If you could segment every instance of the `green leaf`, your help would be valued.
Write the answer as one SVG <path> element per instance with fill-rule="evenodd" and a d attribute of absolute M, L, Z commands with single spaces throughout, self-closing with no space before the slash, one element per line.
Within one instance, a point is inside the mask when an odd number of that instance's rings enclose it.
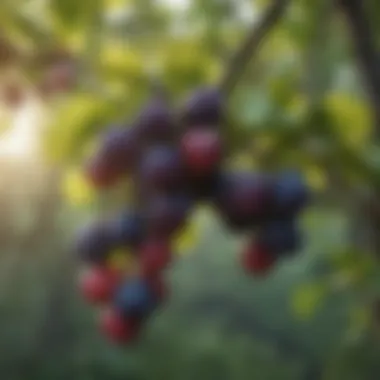
<path fill-rule="evenodd" d="M 367 332 L 370 327 L 372 318 L 371 308 L 366 305 L 364 306 L 356 306 L 351 309 L 349 313 L 349 318 L 347 335 L 347 339 L 352 342 L 359 339 Z"/>
<path fill-rule="evenodd" d="M 54 119 L 47 132 L 44 141 L 45 152 L 53 161 L 66 161 L 75 158 L 82 150 L 83 145 L 101 128 L 110 121 L 114 112 L 113 105 L 100 97 L 88 94 L 77 94 L 59 106 L 54 115 Z"/>
<path fill-rule="evenodd" d="M 13 2 L 5 3 L 0 4 L 0 21 L 4 30 L 6 30 L 7 37 L 12 36 L 21 44 L 34 48 L 39 47 L 39 45 L 45 44 L 50 40 L 51 40 L 54 34 L 50 27 L 49 21 L 46 18 L 46 14 L 40 9 L 35 9 L 33 13 L 28 11 L 24 5 L 21 9 L 19 4 Z"/>
<path fill-rule="evenodd" d="M 325 110 L 331 122 L 331 126 L 341 141 L 341 143 L 353 148 L 362 148 L 368 142 L 372 128 L 373 123 L 370 108 L 368 104 L 364 99 L 345 93 L 331 93 L 324 99 Z"/>
<path fill-rule="evenodd" d="M 117 79 L 118 81 L 127 79 L 129 83 L 138 82 L 144 76 L 144 60 L 142 55 L 135 49 L 127 48 L 124 44 L 108 43 L 102 50 L 102 54 L 100 62 L 101 69 L 106 78 L 113 79 Z"/>
<path fill-rule="evenodd" d="M 373 256 L 366 252 L 361 252 L 351 248 L 345 248 L 333 254 L 329 257 L 335 270 L 331 280 L 331 285 L 340 291 L 345 291 L 361 285 L 366 284 L 371 280 L 376 273 L 377 264 Z"/>
<path fill-rule="evenodd" d="M 93 9 L 93 0 L 83 0 L 79 1 L 75 0 L 50 0 L 50 7 L 54 17 L 59 22 L 65 27 L 70 29 L 79 24 L 85 17 L 88 14 L 89 10 Z M 100 1 L 96 0 L 94 1 Z"/>
<path fill-rule="evenodd" d="M 306 165 L 305 169 L 304 169 L 307 182 L 311 189 L 318 191 L 322 191 L 326 189 L 328 185 L 328 181 L 327 177 L 326 172 L 322 167 L 315 165 L 310 164 L 312 165 Z"/>
<path fill-rule="evenodd" d="M 326 283 L 322 282 L 310 282 L 312 283 L 303 284 L 299 285 L 295 290 L 291 298 L 291 308 L 293 313 L 295 317 L 302 320 L 306 320 L 312 318 L 322 303 L 327 294 L 328 289 Z"/>

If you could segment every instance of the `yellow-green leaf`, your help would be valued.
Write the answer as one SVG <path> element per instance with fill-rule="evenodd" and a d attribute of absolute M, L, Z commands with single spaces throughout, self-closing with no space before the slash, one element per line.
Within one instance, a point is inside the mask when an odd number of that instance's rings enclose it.
<path fill-rule="evenodd" d="M 372 126 L 372 120 L 370 108 L 368 102 L 364 99 L 345 93 L 330 93 L 325 99 L 325 109 L 335 131 L 342 140 L 344 142 L 353 148 L 360 148 L 364 146 L 369 139 Z"/>
<path fill-rule="evenodd" d="M 307 182 L 311 189 L 318 191 L 322 191 L 326 189 L 327 185 L 328 185 L 327 178 L 325 171 L 320 167 L 315 165 L 309 165 L 306 169 L 305 171 L 306 177 Z"/>
<path fill-rule="evenodd" d="M 336 269 L 337 276 L 343 276 L 350 279 L 351 284 L 355 284 L 366 278 L 374 273 L 376 266 L 373 257 L 365 252 L 360 252 L 350 249 L 346 249 L 331 256 L 332 263 Z"/>
<path fill-rule="evenodd" d="M 326 284 L 319 282 L 313 282 L 315 283 L 302 284 L 297 287 L 294 292 L 291 299 L 291 306 L 293 313 L 297 318 L 305 320 L 313 317 L 325 298 L 327 291 Z"/>
<path fill-rule="evenodd" d="M 190 250 L 196 245 L 198 241 L 200 236 L 199 223 L 191 219 L 187 226 L 181 230 L 174 240 L 174 244 L 173 248 L 177 254 L 181 255 L 188 252 Z"/>
<path fill-rule="evenodd" d="M 96 195 L 96 191 L 87 180 L 79 168 L 69 168 L 63 177 L 62 186 L 63 194 L 67 201 L 75 206 L 89 205 L 95 199 Z"/>
<path fill-rule="evenodd" d="M 44 144 L 45 152 L 50 159 L 60 162 L 71 158 L 81 150 L 83 143 L 87 142 L 87 138 L 99 128 L 106 124 L 112 114 L 112 105 L 108 103 L 105 99 L 88 94 L 78 94 L 58 106 L 57 109 L 53 109 L 52 121 L 44 137 Z"/>
<path fill-rule="evenodd" d="M 121 77 L 126 78 L 141 78 L 144 73 L 144 62 L 143 58 L 136 50 L 132 50 L 131 46 L 125 46 L 125 44 L 107 43 L 107 45 L 103 47 L 100 65 L 103 72 L 110 78 L 116 78 L 120 80 Z"/>

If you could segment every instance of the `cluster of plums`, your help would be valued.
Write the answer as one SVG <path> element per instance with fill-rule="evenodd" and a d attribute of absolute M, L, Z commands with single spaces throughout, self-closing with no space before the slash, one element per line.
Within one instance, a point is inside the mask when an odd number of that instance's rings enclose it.
<path fill-rule="evenodd" d="M 77 244 L 77 252 L 87 267 L 81 278 L 81 288 L 88 301 L 105 306 L 100 319 L 101 330 L 114 342 L 131 343 L 137 336 L 144 322 L 167 296 L 163 273 L 172 261 L 172 241 L 186 225 L 193 207 L 201 202 L 206 202 L 214 208 L 229 229 L 238 232 L 247 232 L 252 236 L 242 255 L 243 266 L 250 273 L 264 274 L 271 268 L 279 257 L 296 250 L 299 244 L 300 234 L 295 220 L 308 198 L 308 191 L 301 177 L 295 172 L 283 172 L 275 174 L 260 174 L 249 171 L 228 170 L 224 164 L 226 142 L 222 136 L 225 106 L 223 97 L 216 88 L 202 88 L 192 94 L 179 113 L 174 113 L 164 100 L 155 98 L 146 105 L 132 125 L 115 126 L 107 130 L 95 155 L 86 163 L 85 171 L 88 178 L 96 188 L 108 188 L 127 176 L 132 180 L 136 198 L 133 204 L 114 219 L 95 223 L 81 231 Z M 110 265 L 114 250 L 131 254 L 136 262 L 132 269 L 122 270 Z"/>

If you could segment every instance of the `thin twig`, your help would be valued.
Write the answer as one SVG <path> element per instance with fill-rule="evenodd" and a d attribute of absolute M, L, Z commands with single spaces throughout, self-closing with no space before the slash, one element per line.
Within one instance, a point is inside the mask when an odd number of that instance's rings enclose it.
<path fill-rule="evenodd" d="M 279 19 L 281 18 L 291 0 L 274 0 L 272 4 L 267 9 L 259 23 L 254 25 L 246 40 L 241 47 L 232 58 L 222 79 L 220 87 L 223 93 L 230 94 L 233 90 L 246 67 L 251 59 L 254 57 L 266 35 L 271 31 Z"/>
<path fill-rule="evenodd" d="M 340 0 L 339 3 L 347 19 L 348 23 L 354 43 L 354 47 L 356 51 L 357 58 L 360 64 L 363 77 L 365 81 L 372 105 L 376 126 L 374 134 L 377 139 L 380 139 L 380 83 L 379 56 L 376 51 L 373 36 L 370 25 L 369 19 L 366 13 L 363 0 Z"/>

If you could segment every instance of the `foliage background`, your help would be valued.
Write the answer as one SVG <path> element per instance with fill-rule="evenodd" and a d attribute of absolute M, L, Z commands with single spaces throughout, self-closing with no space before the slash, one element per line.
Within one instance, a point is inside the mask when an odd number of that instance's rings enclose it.
<path fill-rule="evenodd" d="M 252 60 L 229 99 L 230 120 L 225 130 L 232 150 L 228 164 L 235 167 L 270 168 L 293 165 L 304 172 L 316 194 L 312 205 L 301 218 L 307 240 L 304 249 L 282 264 L 265 280 L 246 278 L 238 264 L 238 252 L 243 239 L 229 234 L 206 208 L 197 211 L 177 261 L 167 274 L 172 293 L 169 303 L 152 319 L 137 346 L 124 351 L 108 345 L 97 333 L 94 311 L 83 303 L 76 291 L 77 262 L 70 252 L 71 237 L 80 224 L 104 212 L 112 212 L 129 197 L 126 185 L 105 194 L 94 194 L 80 176 L 81 163 L 93 148 L 99 132 L 115 121 L 132 119 L 150 92 L 157 77 L 176 103 L 196 86 L 221 80 L 229 59 L 271 0 L 194 0 L 188 3 L 146 0 L 13 0 L 0 2 L 1 38 L 0 183 L 0 367 L 4 380 L 66 380 L 70 378 L 86 380 L 133 380 L 292 379 L 374 380 L 379 372 L 379 350 L 378 317 L 373 311 L 380 289 L 377 256 L 367 210 L 363 208 L 362 197 L 378 187 L 380 176 L 380 151 L 373 137 L 373 116 L 352 52 L 352 43 L 345 18 L 333 2 L 326 0 L 294 0 Z M 76 62 L 76 85 L 63 93 L 42 94 L 39 85 L 50 65 L 45 58 L 59 50 L 67 50 Z M 376 45 L 380 44 L 380 6 L 376 0 L 365 1 Z M 15 87 L 22 96 L 20 102 L 11 102 Z"/>

